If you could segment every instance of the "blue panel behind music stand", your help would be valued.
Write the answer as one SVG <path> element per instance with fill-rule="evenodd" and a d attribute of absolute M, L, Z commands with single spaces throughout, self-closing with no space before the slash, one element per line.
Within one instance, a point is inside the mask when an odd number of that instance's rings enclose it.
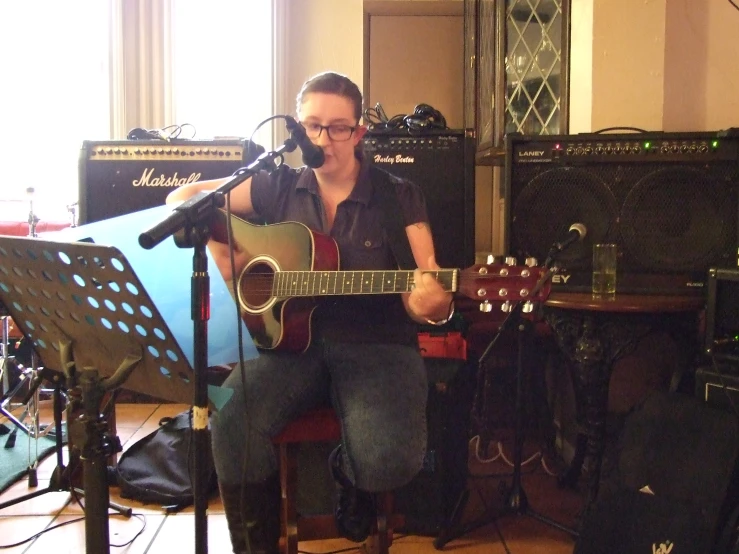
<path fill-rule="evenodd" d="M 74 241 L 91 240 L 97 244 L 115 246 L 125 255 L 159 311 L 189 362 L 194 366 L 193 339 L 193 322 L 191 318 L 191 285 L 193 250 L 177 248 L 172 238 L 168 238 L 151 250 L 145 250 L 138 243 L 139 234 L 161 221 L 172 211 L 172 206 L 165 205 L 57 232 L 44 234 L 44 239 L 58 241 Z M 210 319 L 208 323 L 208 365 L 213 366 L 236 363 L 238 359 L 238 341 L 235 302 L 212 257 L 208 251 L 208 270 L 210 278 Z M 246 326 L 241 320 L 244 340 L 244 359 L 256 358 L 258 354 Z"/>

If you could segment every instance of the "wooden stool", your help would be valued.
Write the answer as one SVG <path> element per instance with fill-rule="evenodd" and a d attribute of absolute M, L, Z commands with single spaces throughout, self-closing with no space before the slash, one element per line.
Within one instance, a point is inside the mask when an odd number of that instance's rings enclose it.
<path fill-rule="evenodd" d="M 299 540 L 303 541 L 335 538 L 339 536 L 333 515 L 298 515 L 296 506 L 298 469 L 297 462 L 300 442 L 329 442 L 341 440 L 340 422 L 332 408 L 321 408 L 307 412 L 286 426 L 281 433 L 272 439 L 273 443 L 279 446 L 279 452 L 281 487 L 281 528 L 280 549 L 285 554 L 297 554 Z M 392 492 L 376 494 L 377 515 L 376 526 L 369 545 L 378 554 L 387 554 L 392 540 L 392 528 L 403 523 L 395 517 L 389 519 L 387 514 L 392 514 Z"/>

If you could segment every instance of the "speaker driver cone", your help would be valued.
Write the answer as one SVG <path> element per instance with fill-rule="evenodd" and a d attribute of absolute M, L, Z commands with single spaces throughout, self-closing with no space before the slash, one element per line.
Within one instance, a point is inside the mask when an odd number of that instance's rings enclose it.
<path fill-rule="evenodd" d="M 531 179 L 518 196 L 513 207 L 511 222 L 511 230 L 517 251 L 511 253 L 521 259 L 532 255 L 542 262 L 552 245 L 565 237 L 573 223 L 583 223 L 587 229 L 587 235 L 583 241 L 574 244 L 559 254 L 558 261 L 569 270 L 591 268 L 592 244 L 611 241 L 612 229 L 618 213 L 617 202 L 607 185 L 591 173 L 578 168 L 566 167 L 543 172 Z"/>
<path fill-rule="evenodd" d="M 736 216 L 731 200 L 716 180 L 703 171 L 684 167 L 673 167 L 659 170 L 645 176 L 635 184 L 623 204 L 620 217 L 620 229 L 624 248 L 642 268 L 649 271 L 670 272 L 688 271 L 697 267 L 707 267 L 716 261 L 730 246 L 725 239 L 732 236 L 733 220 Z"/>

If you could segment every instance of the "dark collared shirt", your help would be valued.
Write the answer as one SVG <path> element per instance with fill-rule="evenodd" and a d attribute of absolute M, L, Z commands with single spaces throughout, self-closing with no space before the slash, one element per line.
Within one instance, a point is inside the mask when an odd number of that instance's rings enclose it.
<path fill-rule="evenodd" d="M 328 229 L 328 223 L 314 172 L 307 168 L 294 169 L 283 167 L 271 175 L 263 172 L 252 178 L 252 203 L 259 218 L 268 224 L 290 221 L 300 222 L 314 231 L 331 236 L 338 246 L 341 270 L 386 269 L 390 270 L 399 268 L 383 228 L 381 209 L 374 195 L 374 189 L 369 172 L 369 163 L 365 159 L 361 165 L 356 185 L 347 199 L 339 204 L 332 229 Z M 313 333 L 332 340 L 358 342 L 385 342 L 415 344 L 417 325 L 407 316 L 399 294 L 322 296 L 314 316 Z M 407 180 L 392 177 L 405 225 L 428 221 L 424 197 L 419 186 Z"/>

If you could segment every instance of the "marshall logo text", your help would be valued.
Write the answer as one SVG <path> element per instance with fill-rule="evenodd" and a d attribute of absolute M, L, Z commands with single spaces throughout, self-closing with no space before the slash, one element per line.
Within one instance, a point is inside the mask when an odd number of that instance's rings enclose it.
<path fill-rule="evenodd" d="M 415 163 L 415 159 L 410 156 L 404 156 L 398 153 L 395 157 L 379 154 L 374 154 L 374 162 L 377 163 L 387 164 L 391 164 L 391 165 L 396 163 L 400 164 L 407 163 Z"/>
<path fill-rule="evenodd" d="M 192 173 L 187 177 L 179 177 L 177 171 L 171 176 L 162 175 L 152 178 L 154 167 L 149 169 L 144 169 L 143 173 L 140 179 L 131 181 L 134 187 L 176 187 L 191 183 L 200 180 L 201 176 L 201 173 Z"/>

